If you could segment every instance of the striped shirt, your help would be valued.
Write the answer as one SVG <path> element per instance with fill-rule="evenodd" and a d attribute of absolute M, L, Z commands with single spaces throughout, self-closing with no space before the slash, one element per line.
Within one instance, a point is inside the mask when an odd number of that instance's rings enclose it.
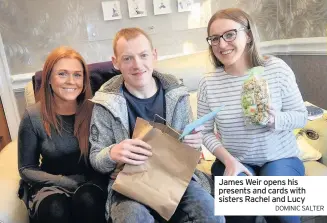
<path fill-rule="evenodd" d="M 267 162 L 289 157 L 293 157 L 298 155 L 298 149 L 293 130 L 304 126 L 307 120 L 307 111 L 296 82 L 294 73 L 286 63 L 278 58 L 271 56 L 266 61 L 264 66 L 265 70 L 262 76 L 268 83 L 271 100 L 271 105 L 276 112 L 274 127 L 260 126 L 249 126 L 245 125 L 243 111 L 241 105 L 241 94 L 244 81 L 249 77 L 248 75 L 238 76 L 228 75 L 223 68 L 218 68 L 215 72 L 207 74 L 199 83 L 198 104 L 198 117 L 201 117 L 218 107 L 224 105 L 224 108 L 218 113 L 214 119 L 205 123 L 203 143 L 212 153 L 219 147 L 223 146 L 232 155 L 238 160 L 243 163 L 261 166 Z M 214 133 L 215 128 L 220 134 L 222 139 L 218 139 Z"/>

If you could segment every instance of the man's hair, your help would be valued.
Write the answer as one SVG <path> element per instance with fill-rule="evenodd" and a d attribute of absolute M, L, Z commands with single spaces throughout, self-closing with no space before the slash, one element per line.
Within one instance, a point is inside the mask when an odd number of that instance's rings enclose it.
<path fill-rule="evenodd" d="M 139 28 L 133 27 L 131 28 L 126 28 L 122 29 L 116 33 L 116 34 L 113 40 L 113 45 L 114 55 L 117 56 L 117 43 L 120 38 L 123 38 L 127 40 L 133 39 L 141 35 L 145 36 L 148 40 L 150 44 L 151 48 L 152 49 L 153 49 L 153 45 L 152 41 L 150 37 L 146 32 Z"/>

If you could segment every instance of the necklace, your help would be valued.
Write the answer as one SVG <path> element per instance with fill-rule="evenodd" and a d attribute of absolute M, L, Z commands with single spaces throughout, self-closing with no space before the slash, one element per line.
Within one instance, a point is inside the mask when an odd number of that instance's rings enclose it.
<path fill-rule="evenodd" d="M 61 115 L 59 119 L 60 119 L 61 125 L 62 130 L 69 134 L 74 134 L 74 129 L 75 115 L 67 116 Z"/>

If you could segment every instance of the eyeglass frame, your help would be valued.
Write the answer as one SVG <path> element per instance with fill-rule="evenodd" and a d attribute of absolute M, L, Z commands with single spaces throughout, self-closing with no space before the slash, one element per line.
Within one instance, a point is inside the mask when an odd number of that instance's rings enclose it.
<path fill-rule="evenodd" d="M 249 31 L 250 29 L 246 27 L 241 27 L 237 29 L 232 29 L 225 32 L 221 35 L 216 35 L 208 36 L 206 39 L 207 43 L 211 46 L 215 46 L 219 44 L 220 43 L 220 39 L 223 38 L 225 42 L 231 42 L 235 40 L 237 36 L 239 30 L 240 31 Z M 232 40 L 227 41 L 223 36 L 227 33 L 231 31 L 234 31 L 236 34 L 234 39 Z M 213 37 L 219 37 L 219 40 L 217 44 L 212 44 L 212 40 L 210 39 Z"/>

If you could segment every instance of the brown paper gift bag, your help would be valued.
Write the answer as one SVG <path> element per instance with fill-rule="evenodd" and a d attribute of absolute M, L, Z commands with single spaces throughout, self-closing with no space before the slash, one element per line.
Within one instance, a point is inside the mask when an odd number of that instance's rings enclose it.
<path fill-rule="evenodd" d="M 139 138 L 152 146 L 152 151 L 153 155 L 149 158 L 145 164 L 137 166 L 126 164 L 123 169 L 118 175 L 114 183 L 112 188 L 116 191 L 130 198 L 148 206 L 154 210 L 166 220 L 169 220 L 174 213 L 182 197 L 186 190 L 194 172 L 200 157 L 200 152 L 189 146 L 180 142 L 178 139 L 179 134 L 170 128 L 162 124 L 149 122 L 137 117 L 135 129 L 133 134 L 133 138 Z"/>

